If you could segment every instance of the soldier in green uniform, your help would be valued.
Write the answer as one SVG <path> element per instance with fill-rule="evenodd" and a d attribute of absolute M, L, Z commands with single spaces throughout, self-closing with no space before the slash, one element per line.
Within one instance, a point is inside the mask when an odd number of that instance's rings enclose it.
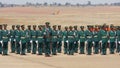
<path fill-rule="evenodd" d="M 114 29 L 114 25 L 111 25 L 110 27 L 111 31 L 110 29 L 109 33 L 108 37 L 109 35 L 110 47 L 110 54 L 114 54 L 115 47 L 116 47 L 115 43 L 116 39 L 116 31 Z"/>
<path fill-rule="evenodd" d="M 33 30 L 31 30 L 31 41 L 30 41 L 32 45 L 32 54 L 36 54 L 37 48 L 37 41 L 36 43 L 37 38 L 37 34 L 36 25 L 33 25 Z"/>
<path fill-rule="evenodd" d="M 2 43 L 3 45 L 2 38 L 2 25 L 0 25 L 0 54 L 2 54 Z"/>
<path fill-rule="evenodd" d="M 27 44 L 26 42 L 27 53 L 31 53 L 31 42 L 30 44 L 31 36 L 31 25 L 26 26 L 29 28 L 27 30 L 26 28 L 27 38 L 26 36 L 26 40 Z"/>
<path fill-rule="evenodd" d="M 74 34 L 75 38 L 74 43 L 74 52 L 77 53 L 78 53 L 78 39 L 79 41 L 78 35 L 78 31 L 77 26 L 74 26 Z"/>
<path fill-rule="evenodd" d="M 16 50 L 15 43 L 15 25 L 12 25 L 12 29 L 10 31 L 10 36 L 11 48 L 11 53 L 15 53 L 15 48 Z"/>
<path fill-rule="evenodd" d="M 57 46 L 58 44 L 57 48 L 57 52 L 60 53 L 61 53 L 62 47 L 62 45 L 63 33 L 61 29 L 61 25 L 58 25 L 57 36 L 58 34 L 58 39 Z"/>
<path fill-rule="evenodd" d="M 66 25 L 64 32 L 63 32 L 64 44 L 64 54 L 67 54 L 68 50 L 68 27 Z"/>
<path fill-rule="evenodd" d="M 116 33 L 117 43 L 117 48 L 116 52 L 120 53 L 120 26 L 118 26 L 117 29 Z"/>
<path fill-rule="evenodd" d="M 10 32 L 7 30 L 7 24 L 2 25 L 4 26 L 4 28 L 2 32 L 2 36 L 3 44 L 3 55 L 8 55 L 8 47 L 9 35 Z"/>
<path fill-rule="evenodd" d="M 50 50 L 50 46 L 52 33 L 52 29 L 51 29 L 49 24 L 51 23 L 47 22 L 44 24 L 46 24 L 43 30 L 44 32 L 44 38 L 45 46 L 44 44 L 45 48 L 45 55 L 46 57 L 50 57 L 51 51 Z"/>
<path fill-rule="evenodd" d="M 98 54 L 99 52 L 99 46 L 100 36 L 100 32 L 98 26 L 96 24 L 95 29 L 93 32 L 93 36 L 94 48 L 94 54 Z"/>
<path fill-rule="evenodd" d="M 26 55 L 26 40 L 27 34 L 25 28 L 25 26 L 23 25 L 21 25 L 21 29 L 20 34 L 21 32 L 20 38 L 21 50 L 21 55 Z"/>
<path fill-rule="evenodd" d="M 57 55 L 57 51 L 56 53 L 57 50 L 57 48 L 58 36 L 56 26 L 56 25 L 53 26 L 52 35 L 52 55 Z"/>
<path fill-rule="evenodd" d="M 85 51 L 84 53 L 85 50 L 84 51 L 85 48 L 85 44 L 86 38 L 85 33 L 84 26 L 80 26 L 81 30 L 78 32 L 78 36 L 80 44 L 80 53 L 78 54 L 85 54 Z"/>
<path fill-rule="evenodd" d="M 72 26 L 69 27 L 68 36 L 68 48 L 69 46 L 68 51 L 68 55 L 74 55 L 74 43 L 75 37 L 74 33 L 73 28 Z"/>
<path fill-rule="evenodd" d="M 43 32 L 41 24 L 40 26 L 39 24 L 37 32 L 37 36 L 38 48 L 38 55 L 42 55 L 44 42 L 43 36 Z"/>
<path fill-rule="evenodd" d="M 108 39 L 108 35 L 107 26 L 105 25 L 103 25 L 101 30 L 100 31 L 100 39 L 102 43 L 101 46 L 101 51 L 102 55 L 106 55 L 107 45 Z"/>
<path fill-rule="evenodd" d="M 91 55 L 92 51 L 92 46 L 93 38 L 93 34 L 92 30 L 93 26 L 91 25 L 86 26 L 88 27 L 88 31 L 87 29 L 85 32 L 87 43 L 86 47 L 87 51 L 87 55 Z"/>
<path fill-rule="evenodd" d="M 15 37 L 16 49 L 16 54 L 20 54 L 20 42 L 19 44 L 20 40 L 20 25 L 17 25 L 16 27 L 17 29 L 15 31 Z"/>

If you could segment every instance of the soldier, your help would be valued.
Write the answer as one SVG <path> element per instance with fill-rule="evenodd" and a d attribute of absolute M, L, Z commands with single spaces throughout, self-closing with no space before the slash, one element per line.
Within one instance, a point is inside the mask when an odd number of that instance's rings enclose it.
<path fill-rule="evenodd" d="M 120 26 L 118 26 L 117 29 L 116 33 L 117 43 L 117 48 L 116 52 L 119 53 L 120 51 Z"/>
<path fill-rule="evenodd" d="M 50 50 L 50 46 L 52 33 L 52 29 L 51 29 L 49 24 L 51 23 L 47 22 L 44 24 L 46 24 L 44 30 L 43 28 L 44 33 L 44 37 L 45 47 L 45 55 L 46 57 L 50 57 L 51 51 Z"/>
<path fill-rule="evenodd" d="M 9 35 L 10 32 L 7 30 L 7 24 L 2 25 L 4 26 L 4 28 L 2 32 L 2 36 L 3 44 L 3 55 L 8 55 L 8 47 Z"/>
<path fill-rule="evenodd" d="M 38 55 L 42 55 L 43 50 L 43 46 L 44 45 L 43 41 L 44 43 L 43 34 L 42 26 L 40 25 L 39 24 L 37 32 L 37 36 L 38 48 Z"/>
<path fill-rule="evenodd" d="M 58 36 L 56 28 L 56 25 L 53 26 L 52 35 L 52 55 L 57 55 L 56 50 L 57 52 L 57 48 Z"/>
<path fill-rule="evenodd" d="M 67 54 L 68 50 L 68 27 L 66 25 L 64 32 L 63 31 L 64 43 L 64 54 Z"/>
<path fill-rule="evenodd" d="M 20 34 L 21 36 L 20 29 L 20 25 L 17 25 L 16 27 L 17 29 L 15 31 L 15 40 L 14 40 L 16 43 L 16 54 L 20 54 Z"/>
<path fill-rule="evenodd" d="M 60 53 L 61 53 L 62 47 L 62 43 L 63 33 L 61 29 L 61 25 L 58 25 L 57 36 L 58 34 L 58 39 L 57 46 L 58 44 L 57 48 L 57 52 Z"/>
<path fill-rule="evenodd" d="M 110 27 L 111 31 L 110 29 L 109 34 L 110 47 L 110 54 L 114 54 L 114 52 L 116 45 L 115 47 L 116 35 L 116 31 L 114 29 L 114 25 L 111 25 Z"/>
<path fill-rule="evenodd" d="M 97 25 L 96 24 L 95 29 L 93 32 L 93 37 L 94 49 L 94 54 L 98 54 L 99 52 L 99 47 L 100 35 L 99 29 Z"/>
<path fill-rule="evenodd" d="M 92 28 L 94 27 L 91 25 L 86 26 L 88 27 L 88 31 L 87 29 L 85 33 L 86 35 L 87 43 L 86 48 L 87 46 L 86 50 L 87 48 L 87 55 L 91 55 L 92 51 L 92 47 L 93 35 Z"/>
<path fill-rule="evenodd" d="M 73 51 L 74 47 L 74 43 L 75 37 L 74 33 L 73 28 L 72 26 L 69 27 L 68 36 L 68 46 L 69 44 L 68 48 L 69 46 L 68 51 L 68 55 L 74 55 L 74 49 Z"/>
<path fill-rule="evenodd" d="M 80 44 L 80 53 L 78 54 L 85 54 L 84 50 L 85 46 L 86 36 L 85 38 L 85 33 L 84 26 L 80 26 L 81 30 L 79 31 L 78 36 Z"/>
<path fill-rule="evenodd" d="M 26 45 L 27 49 L 27 53 L 31 53 L 31 42 L 30 44 L 31 36 L 31 25 L 26 26 L 29 28 L 26 30 L 27 34 L 26 43 L 27 41 Z"/>
<path fill-rule="evenodd" d="M 2 43 L 3 45 L 2 36 L 2 25 L 0 25 L 0 54 L 2 54 Z"/>
<path fill-rule="evenodd" d="M 16 50 L 15 43 L 15 25 L 12 25 L 12 29 L 10 31 L 10 36 L 11 48 L 11 53 L 15 53 L 15 48 Z"/>
<path fill-rule="evenodd" d="M 74 34 L 75 38 L 74 43 L 74 52 L 77 53 L 78 53 L 78 39 L 79 41 L 78 36 L 78 31 L 77 26 L 74 26 Z"/>
<path fill-rule="evenodd" d="M 103 25 L 101 30 L 100 31 L 100 37 L 102 44 L 101 45 L 101 49 L 102 55 L 106 55 L 107 46 L 108 38 L 107 26 L 105 25 Z"/>
<path fill-rule="evenodd" d="M 25 30 L 25 26 L 23 25 L 21 25 L 21 29 L 20 34 L 21 32 L 20 37 L 21 41 L 20 39 L 21 48 L 21 55 L 26 55 L 26 37 L 27 35 Z"/>
<path fill-rule="evenodd" d="M 31 30 L 31 41 L 30 41 L 32 45 L 32 54 L 36 54 L 37 46 L 37 41 L 36 43 L 37 37 L 36 39 L 37 35 L 36 25 L 33 25 L 33 30 Z"/>

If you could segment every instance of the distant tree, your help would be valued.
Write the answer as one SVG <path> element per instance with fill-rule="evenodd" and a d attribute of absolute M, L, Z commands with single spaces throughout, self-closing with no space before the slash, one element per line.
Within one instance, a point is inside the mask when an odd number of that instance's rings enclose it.
<path fill-rule="evenodd" d="M 66 6 L 71 6 L 71 3 L 66 2 L 65 5 Z"/>
<path fill-rule="evenodd" d="M 79 7 L 81 5 L 78 3 L 75 5 Z"/>
<path fill-rule="evenodd" d="M 92 5 L 91 2 L 92 1 L 88 1 L 87 5 Z"/>
<path fill-rule="evenodd" d="M 48 6 L 48 3 L 46 2 L 42 5 L 47 6 Z"/>

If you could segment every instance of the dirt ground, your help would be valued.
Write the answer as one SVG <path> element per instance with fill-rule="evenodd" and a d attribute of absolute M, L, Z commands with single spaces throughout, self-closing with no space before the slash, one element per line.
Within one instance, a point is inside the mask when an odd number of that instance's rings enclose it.
<path fill-rule="evenodd" d="M 13 8 L 0 8 L 0 24 L 8 24 L 8 28 L 11 28 L 11 25 L 22 24 L 26 25 L 31 24 L 31 25 L 36 24 L 36 25 L 43 24 L 47 21 L 51 22 L 51 25 L 62 25 L 62 27 L 72 25 L 78 25 L 76 26 L 92 24 L 94 25 L 97 24 L 101 24 L 105 23 L 109 24 L 120 25 L 120 7 L 15 7 Z M 0 55 L 0 68 L 119 68 L 120 64 L 120 56 L 119 54 L 109 55 L 109 49 L 107 55 L 104 56 L 99 54 L 100 55 L 94 55 L 94 54 L 90 56 L 86 55 L 75 54 L 74 56 L 70 56 L 62 54 L 58 54 L 57 56 L 47 57 L 41 56 L 29 54 L 25 55 L 27 56 L 22 56 L 14 54 L 9 53 L 9 56 L 4 56 Z"/>

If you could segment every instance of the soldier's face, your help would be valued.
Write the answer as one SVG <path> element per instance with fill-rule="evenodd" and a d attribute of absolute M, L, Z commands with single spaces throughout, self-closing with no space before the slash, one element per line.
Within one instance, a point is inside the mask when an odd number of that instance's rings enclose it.
<path fill-rule="evenodd" d="M 7 26 L 4 26 L 4 29 L 7 29 Z"/>
<path fill-rule="evenodd" d="M 22 27 L 22 30 L 26 29 L 24 28 L 26 27 Z"/>
<path fill-rule="evenodd" d="M 31 30 L 31 27 L 28 27 L 29 30 Z"/>
<path fill-rule="evenodd" d="M 15 27 L 12 27 L 12 29 L 15 29 Z"/>
<path fill-rule="evenodd" d="M 81 30 L 84 30 L 84 28 L 81 28 Z"/>
<path fill-rule="evenodd" d="M 2 25 L 0 28 L 1 29 L 2 29 Z"/>
<path fill-rule="evenodd" d="M 58 27 L 59 31 L 61 28 L 62 27 Z"/>
<path fill-rule="evenodd" d="M 65 30 L 68 30 L 68 28 L 65 28 Z"/>
<path fill-rule="evenodd" d="M 56 27 L 53 27 L 54 30 L 56 30 Z"/>
<path fill-rule="evenodd" d="M 41 26 L 40 28 L 39 26 L 39 30 L 42 30 Z"/>

